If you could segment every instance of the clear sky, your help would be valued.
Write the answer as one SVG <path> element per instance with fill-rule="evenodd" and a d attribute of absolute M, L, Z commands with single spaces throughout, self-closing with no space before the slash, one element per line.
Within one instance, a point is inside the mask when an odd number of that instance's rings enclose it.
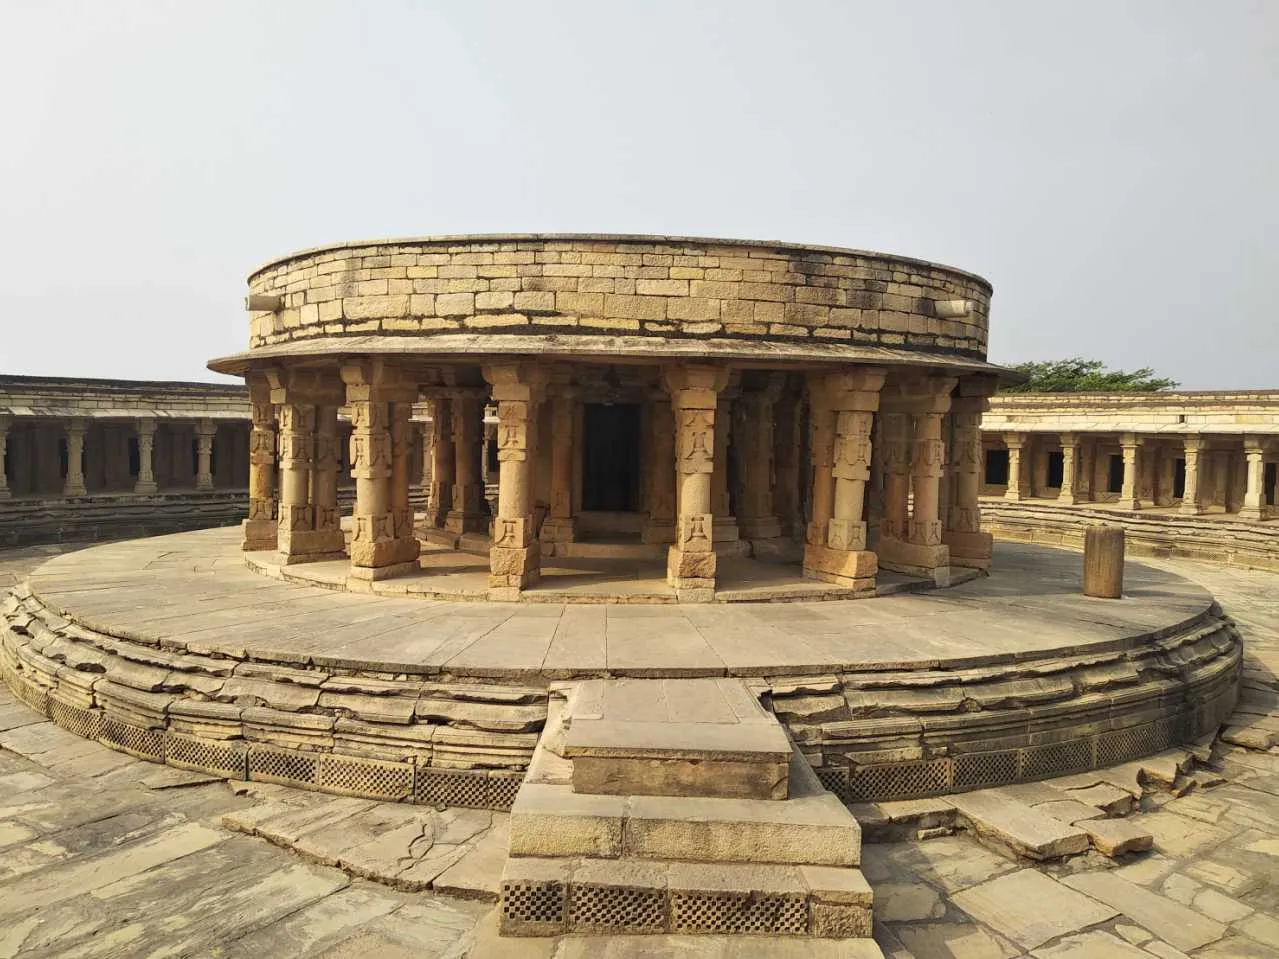
<path fill-rule="evenodd" d="M 1119 367 L 1151 366 L 1191 387 L 1279 387 L 1279 0 L 917 0 L 913 2 L 686 0 L 679 2 L 265 2 L 0 0 L 0 372 L 212 380 L 204 361 L 247 346 L 244 276 L 258 263 L 297 248 L 344 240 L 464 232 L 630 232 L 742 237 L 875 249 L 940 261 L 985 275 L 995 284 L 990 359 L 1003 362 L 1085 355 Z"/>

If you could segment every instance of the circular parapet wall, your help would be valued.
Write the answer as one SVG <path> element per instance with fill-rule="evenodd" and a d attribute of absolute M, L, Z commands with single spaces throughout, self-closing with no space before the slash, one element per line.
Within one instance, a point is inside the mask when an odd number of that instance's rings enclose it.
<path fill-rule="evenodd" d="M 904 595 L 844 603 L 754 604 L 708 609 L 662 606 L 530 608 L 350 596 L 264 580 L 243 568 L 232 531 L 212 530 L 95 547 L 50 561 L 0 603 L 0 675 L 24 701 L 73 731 L 144 758 L 237 778 L 250 778 L 383 799 L 503 808 L 509 805 L 539 737 L 555 682 L 593 676 L 675 677 L 733 675 L 747 678 L 813 761 L 824 784 L 847 801 L 911 798 L 1051 777 L 1134 759 L 1212 732 L 1234 708 L 1241 671 L 1241 638 L 1204 590 L 1174 575 L 1130 563 L 1124 601 L 1091 600 L 1078 595 L 1078 556 L 1037 547 L 1003 546 L 1002 577 L 965 583 L 942 595 Z"/>
<path fill-rule="evenodd" d="M 903 257 L 845 249 L 701 238 L 594 235 L 510 235 L 441 237 L 346 244 L 303 251 L 269 263 L 250 276 L 251 352 L 275 353 L 287 345 L 315 339 L 392 336 L 434 340 L 447 353 L 458 334 L 483 333 L 499 350 L 503 337 L 624 336 L 644 341 L 716 340 L 748 344 L 804 344 L 891 348 L 980 361 L 985 360 L 991 287 L 983 278 L 956 269 Z M 217 368 L 236 369 L 234 358 L 214 363 Z M 510 352 L 527 352 L 522 342 Z"/>

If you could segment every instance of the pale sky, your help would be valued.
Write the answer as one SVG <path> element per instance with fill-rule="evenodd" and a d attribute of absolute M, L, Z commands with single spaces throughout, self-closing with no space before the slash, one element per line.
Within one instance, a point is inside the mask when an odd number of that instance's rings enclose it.
<path fill-rule="evenodd" d="M 1191 387 L 1279 387 L 1279 0 L 917 0 L 913 2 L 427 2 L 0 0 L 0 373 L 216 380 L 204 361 L 247 347 L 244 277 L 257 264 L 295 249 L 344 240 L 466 232 L 617 232 L 722 236 L 848 246 L 932 259 L 984 275 L 994 284 L 990 358 L 997 363 L 1085 355 L 1125 368 L 1149 365 Z"/>

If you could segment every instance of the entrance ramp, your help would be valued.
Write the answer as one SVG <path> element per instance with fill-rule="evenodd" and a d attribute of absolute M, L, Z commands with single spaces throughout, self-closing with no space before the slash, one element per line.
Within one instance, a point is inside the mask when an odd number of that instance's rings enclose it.
<path fill-rule="evenodd" d="M 825 791 L 781 726 L 740 679 L 594 679 L 556 689 L 544 732 L 511 812 L 509 855 L 501 882 L 500 930 L 507 936 L 552 936 L 566 934 L 729 934 L 861 938 L 870 937 L 872 893 L 859 869 L 861 840 L 859 825 L 837 797 Z"/>

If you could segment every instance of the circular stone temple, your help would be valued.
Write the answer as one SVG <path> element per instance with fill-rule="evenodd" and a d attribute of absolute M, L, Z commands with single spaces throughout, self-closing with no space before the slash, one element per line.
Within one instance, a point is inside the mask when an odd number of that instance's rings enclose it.
<path fill-rule="evenodd" d="M 249 506 L 243 548 L 277 553 L 282 567 L 349 556 L 349 586 L 438 569 L 421 556 L 420 541 L 488 553 L 487 599 L 513 600 L 537 583 L 549 558 L 564 563 L 582 588 L 554 598 L 709 601 L 719 598 L 822 598 L 874 593 L 880 570 L 947 585 L 953 569 L 985 569 L 992 551 L 979 522 L 980 415 L 1001 371 L 985 362 L 991 286 L 976 275 L 921 261 L 855 250 L 679 237 L 526 235 L 423 238 L 322 247 L 272 261 L 249 277 L 250 350 L 209 363 L 213 370 L 246 376 L 254 403 Z M 410 419 L 422 399 L 428 403 L 431 432 L 425 530 L 415 530 Z M 357 489 L 348 545 L 337 509 L 339 408 L 351 421 L 350 467 Z M 492 506 L 485 498 L 485 409 L 496 410 L 497 495 Z M 647 577 L 656 589 L 593 589 L 590 584 Z M 441 588 L 443 596 L 476 595 L 471 589 Z"/>

